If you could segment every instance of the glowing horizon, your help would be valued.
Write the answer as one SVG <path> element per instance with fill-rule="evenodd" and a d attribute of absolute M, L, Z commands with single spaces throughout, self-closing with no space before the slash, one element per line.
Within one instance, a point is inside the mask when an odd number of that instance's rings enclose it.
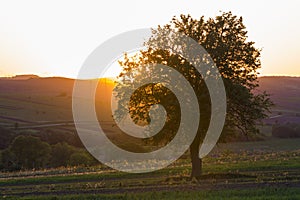
<path fill-rule="evenodd" d="M 99 45 L 111 37 L 125 31 L 139 28 L 154 27 L 168 23 L 172 17 L 182 14 L 189 14 L 196 19 L 203 15 L 207 18 L 219 15 L 221 11 L 232 11 L 233 15 L 242 16 L 248 32 L 249 40 L 254 41 L 257 48 L 262 48 L 261 56 L 262 66 L 260 76 L 300 76 L 300 59 L 299 52 L 300 42 L 299 38 L 300 30 L 299 22 L 300 14 L 297 10 L 300 6 L 300 1 L 271 2 L 252 1 L 246 2 L 237 2 L 233 0 L 225 1 L 195 1 L 191 2 L 153 1 L 146 6 L 138 1 L 132 0 L 121 2 L 108 2 L 104 4 L 98 1 L 79 2 L 67 1 L 56 1 L 40 2 L 35 0 L 25 1 L 14 1 L 0 2 L 0 77 L 5 77 L 23 74 L 35 74 L 42 77 L 61 76 L 59 77 L 75 78 L 82 64 L 89 54 Z M 108 72 L 107 77 L 115 76 L 121 70 L 116 66 Z M 155 5 L 159 2 L 160 6 Z"/>

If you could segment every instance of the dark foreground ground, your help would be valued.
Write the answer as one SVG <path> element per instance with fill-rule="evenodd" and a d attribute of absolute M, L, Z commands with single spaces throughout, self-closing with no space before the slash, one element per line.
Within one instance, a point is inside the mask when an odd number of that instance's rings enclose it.
<path fill-rule="evenodd" d="M 132 174 L 117 172 L 101 165 L 90 168 L 81 167 L 52 169 L 37 171 L 26 171 L 0 174 L 0 190 L 1 198 L 6 199 L 122 199 L 300 199 L 300 139 L 271 139 L 267 141 L 227 144 L 219 145 L 209 156 L 204 159 L 204 172 L 201 180 L 191 180 L 189 176 L 191 168 L 189 158 L 183 158 L 165 169 L 151 173 L 143 174 Z"/>

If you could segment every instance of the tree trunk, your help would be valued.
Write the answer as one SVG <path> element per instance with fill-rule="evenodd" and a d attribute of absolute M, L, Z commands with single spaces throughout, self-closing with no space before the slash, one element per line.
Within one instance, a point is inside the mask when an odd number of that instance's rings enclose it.
<path fill-rule="evenodd" d="M 196 177 L 194 178 L 199 179 L 201 177 L 202 173 L 202 161 L 199 157 L 199 149 L 200 141 L 199 137 L 196 137 L 192 144 L 190 146 L 190 153 L 191 157 L 192 169 L 191 178 Z"/>

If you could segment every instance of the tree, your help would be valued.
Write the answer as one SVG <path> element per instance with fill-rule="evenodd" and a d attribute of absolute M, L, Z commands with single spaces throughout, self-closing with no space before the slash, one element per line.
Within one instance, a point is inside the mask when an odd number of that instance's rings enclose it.
<path fill-rule="evenodd" d="M 21 167 L 22 168 L 28 169 L 33 168 L 38 168 L 45 167 L 49 160 L 50 156 L 51 149 L 49 144 L 42 142 L 39 138 L 30 136 L 24 136 L 22 135 L 15 138 L 10 147 L 10 151 L 13 153 L 16 160 Z"/>
<path fill-rule="evenodd" d="M 172 53 L 173 51 L 161 49 L 161 45 L 164 43 L 172 44 L 173 41 L 166 41 L 161 37 L 164 33 L 173 31 L 183 33 L 195 40 L 198 44 L 202 45 L 212 58 L 222 76 L 226 91 L 227 99 L 227 114 L 224 128 L 222 135 L 233 132 L 239 132 L 243 134 L 257 134 L 259 130 L 256 128 L 256 124 L 265 117 L 272 103 L 269 98 L 267 93 L 258 93 L 257 70 L 261 67 L 260 56 L 260 50 L 254 47 L 254 42 L 247 40 L 247 33 L 242 17 L 239 18 L 228 12 L 207 20 L 202 17 L 196 20 L 189 15 L 182 15 L 178 18 L 173 18 L 170 23 L 153 30 L 152 36 L 145 44 L 146 50 L 143 50 L 133 56 L 129 56 L 125 54 L 124 60 L 119 62 L 123 69 L 119 77 L 123 81 L 122 88 L 131 87 L 133 82 L 140 81 L 153 75 L 149 73 L 148 65 L 156 63 L 166 65 L 176 70 L 186 78 L 189 82 L 196 94 L 201 112 L 199 126 L 196 137 L 190 146 L 190 151 L 192 163 L 192 177 L 200 178 L 202 170 L 202 162 L 199 156 L 199 147 L 204 138 L 210 122 L 211 110 L 211 103 L 208 90 L 202 75 L 196 70 L 191 63 L 179 55 Z M 117 98 L 119 98 L 118 107 L 115 113 L 116 118 L 121 120 L 125 113 L 120 111 L 124 106 L 129 106 L 129 112 L 133 120 L 137 123 L 150 123 L 149 110 L 151 105 L 156 104 L 162 104 L 167 112 L 167 119 L 164 128 L 156 135 L 145 140 L 145 142 L 152 142 L 163 145 L 168 141 L 173 138 L 179 126 L 180 120 L 180 106 L 176 97 L 169 89 L 158 83 L 151 83 L 143 86 L 137 89 L 130 98 L 129 105 L 125 105 L 122 100 L 126 93 L 121 91 L 119 86 L 115 89 L 118 94 Z M 174 44 L 174 48 L 194 48 L 192 47 L 178 47 Z M 162 76 L 168 76 L 168 72 L 162 74 Z"/>
<path fill-rule="evenodd" d="M 0 169 L 7 171 L 6 170 L 10 171 L 19 170 L 20 170 L 20 166 L 18 164 L 17 160 L 15 156 L 11 151 L 9 148 L 7 148 L 1 152 L 1 165 Z"/>
<path fill-rule="evenodd" d="M 68 144 L 64 142 L 62 143 L 58 143 L 52 146 L 51 159 L 51 165 L 55 167 L 62 166 L 67 166 L 68 164 L 68 162 L 71 156 L 76 150 L 73 146 L 68 145 Z"/>
<path fill-rule="evenodd" d="M 79 150 L 71 155 L 69 160 L 69 164 L 72 166 L 88 166 L 96 164 L 97 162 L 89 153 L 84 150 Z"/>

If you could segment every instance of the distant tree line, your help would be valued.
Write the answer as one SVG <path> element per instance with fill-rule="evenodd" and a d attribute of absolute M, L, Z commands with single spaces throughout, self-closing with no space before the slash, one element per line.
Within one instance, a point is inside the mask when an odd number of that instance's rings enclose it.
<path fill-rule="evenodd" d="M 41 131 L 33 130 L 15 130 L 7 129 L 3 127 L 0 127 L 0 150 L 2 149 L 6 149 L 12 142 L 14 138 L 20 135 L 23 135 L 28 136 L 28 135 L 40 138 L 41 140 L 42 141 L 47 143 L 51 145 L 56 144 L 60 142 L 64 142 L 72 146 L 80 148 L 83 148 L 81 141 L 76 133 L 69 132 L 57 130 L 50 129 L 40 130 Z"/>
<path fill-rule="evenodd" d="M 52 145 L 48 143 L 43 141 L 39 138 L 34 136 L 28 135 L 20 135 L 15 137 L 9 146 L 5 149 L 1 151 L 0 156 L 0 169 L 3 171 L 9 171 L 20 170 L 33 169 L 48 168 L 64 166 L 77 166 L 81 165 L 86 166 L 94 165 L 99 162 L 91 156 L 85 149 L 76 147 L 70 145 L 65 142 L 60 142 Z"/>
<path fill-rule="evenodd" d="M 300 138 L 300 124 L 294 123 L 287 123 L 285 124 L 274 124 L 272 127 L 272 135 L 273 137 L 282 138 Z"/>

